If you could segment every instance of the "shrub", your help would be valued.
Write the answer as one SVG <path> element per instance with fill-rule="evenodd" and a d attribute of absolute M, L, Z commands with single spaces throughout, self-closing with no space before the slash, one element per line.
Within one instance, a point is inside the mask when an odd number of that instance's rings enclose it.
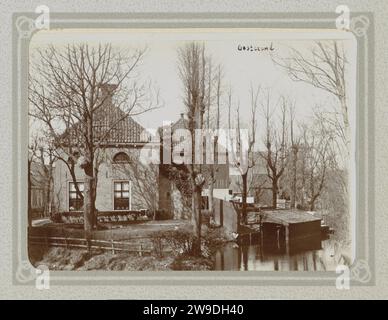
<path fill-rule="evenodd" d="M 168 244 L 175 254 L 191 254 L 193 250 L 193 245 L 195 238 L 191 232 L 184 230 L 174 230 L 172 231 L 166 231 L 165 234 L 165 240 L 167 244 Z"/>
<path fill-rule="evenodd" d="M 211 256 L 214 251 L 228 241 L 228 239 L 226 236 L 223 228 L 203 228 L 202 237 L 202 255 L 205 256 Z"/>
<path fill-rule="evenodd" d="M 168 249 L 172 250 L 173 254 L 177 255 L 180 254 L 191 254 L 194 240 L 195 239 L 191 232 L 184 230 L 171 230 L 167 231 L 162 231 L 156 232 L 152 235 L 151 240 L 152 241 L 154 254 L 162 258 L 164 250 Z"/>
<path fill-rule="evenodd" d="M 193 245 L 196 239 L 191 230 L 183 229 L 179 229 L 173 230 L 155 232 L 151 237 L 151 239 L 153 246 L 153 253 L 159 257 L 163 257 L 163 251 L 171 250 L 174 255 L 180 255 L 189 256 L 193 254 Z M 202 231 L 201 246 L 202 256 L 207 257 L 211 256 L 213 251 L 228 240 L 225 235 L 222 228 L 213 229 L 203 226 Z"/>
<path fill-rule="evenodd" d="M 154 254 L 159 257 L 163 257 L 163 243 L 164 235 L 162 231 L 158 231 L 158 232 L 152 234 L 151 239 L 153 251 Z"/>

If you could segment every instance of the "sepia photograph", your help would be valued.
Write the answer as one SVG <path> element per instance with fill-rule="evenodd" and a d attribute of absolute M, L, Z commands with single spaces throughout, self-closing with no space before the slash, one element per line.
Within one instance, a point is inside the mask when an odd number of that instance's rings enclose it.
<path fill-rule="evenodd" d="M 218 29 L 74 29 L 39 30 L 30 40 L 28 62 L 28 196 L 28 256 L 34 266 L 46 266 L 50 270 L 85 271 L 94 270 L 135 271 L 335 271 L 338 265 L 350 266 L 354 260 L 355 160 L 356 42 L 352 34 L 340 30 Z"/>
<path fill-rule="evenodd" d="M 28 309 L 48 311 L 38 301 L 55 300 L 55 313 L 75 313 L 60 300 L 89 300 L 85 312 L 109 316 L 122 307 L 133 319 L 210 317 L 252 319 L 268 309 L 289 318 L 294 300 L 385 300 L 388 296 L 387 258 L 388 190 L 387 106 L 388 44 L 386 40 L 388 7 L 384 0 L 310 1 L 231 0 L 215 1 L 175 0 L 79 1 L 1 0 L 0 38 L 2 44 L 0 82 L 1 91 L 0 142 L 1 183 L 0 188 L 1 246 L 0 299 L 9 300 L 12 312 L 28 308 L 16 308 L 11 300 L 33 300 Z M 341 303 L 342 314 L 348 318 L 350 309 Z M 319 303 L 314 310 L 334 310 Z M 117 306 L 102 308 L 103 301 Z"/>

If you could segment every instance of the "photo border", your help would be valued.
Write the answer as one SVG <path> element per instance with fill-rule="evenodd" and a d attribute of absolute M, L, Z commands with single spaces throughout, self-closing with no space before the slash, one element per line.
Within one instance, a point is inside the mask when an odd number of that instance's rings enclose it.
<path fill-rule="evenodd" d="M 355 260 L 351 268 L 352 274 L 351 285 L 375 285 L 375 247 L 374 231 L 375 225 L 374 170 L 375 160 L 374 137 L 374 17 L 372 12 L 353 12 L 351 16 L 351 32 L 356 35 L 357 45 L 356 129 L 356 190 Z M 83 28 L 87 29 L 102 28 L 226 28 L 317 29 L 334 29 L 337 16 L 334 12 L 278 13 L 60 13 L 50 12 L 50 28 Z M 13 163 L 13 237 L 12 235 L 14 284 L 24 284 L 35 283 L 36 270 L 28 260 L 27 243 L 27 171 L 28 139 L 28 81 L 29 43 L 34 33 L 38 31 L 33 23 L 37 15 L 31 12 L 13 13 L 13 76 L 12 80 L 13 96 L 12 142 L 14 147 L 12 155 Z M 321 285 L 334 286 L 338 275 L 333 271 L 305 271 L 301 272 L 289 271 L 252 271 L 246 272 L 234 271 L 56 271 L 50 271 L 50 285 L 93 285 L 231 285 L 254 286 L 258 285 L 301 286 Z"/>

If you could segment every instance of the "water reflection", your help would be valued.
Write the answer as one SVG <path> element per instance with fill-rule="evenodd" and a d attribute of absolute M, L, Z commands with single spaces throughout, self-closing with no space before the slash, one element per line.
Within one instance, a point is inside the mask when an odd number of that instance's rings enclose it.
<path fill-rule="evenodd" d="M 217 252 L 215 256 L 215 269 L 218 270 L 242 271 L 246 270 L 269 271 L 321 271 L 334 270 L 337 265 L 335 249 L 336 245 L 329 239 L 324 240 L 319 237 L 315 237 L 291 242 L 288 247 L 284 242 L 280 243 L 273 241 L 260 244 L 260 240 L 251 242 L 253 244 L 245 244 L 229 243 Z"/>

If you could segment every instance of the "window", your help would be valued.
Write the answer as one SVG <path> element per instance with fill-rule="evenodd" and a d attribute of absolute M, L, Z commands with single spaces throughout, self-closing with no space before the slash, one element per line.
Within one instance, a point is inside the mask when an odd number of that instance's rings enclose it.
<path fill-rule="evenodd" d="M 129 163 L 130 161 L 130 159 L 128 155 L 124 152 L 120 152 L 116 154 L 113 159 L 113 163 L 121 164 L 122 163 Z"/>
<path fill-rule="evenodd" d="M 76 190 L 75 183 L 70 181 L 69 186 L 69 211 L 81 211 L 83 207 L 83 197 L 82 197 L 78 194 Z M 84 188 L 84 183 L 82 182 L 77 182 L 78 187 L 79 191 L 83 194 Z"/>
<path fill-rule="evenodd" d="M 119 182 L 114 182 L 114 210 L 129 210 L 129 181 L 117 181 Z"/>

